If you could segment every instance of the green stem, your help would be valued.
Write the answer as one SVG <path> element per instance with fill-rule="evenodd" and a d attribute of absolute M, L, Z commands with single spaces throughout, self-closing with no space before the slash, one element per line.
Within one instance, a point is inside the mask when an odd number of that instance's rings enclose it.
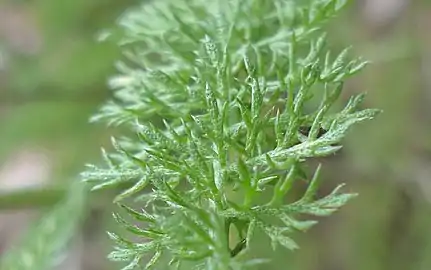
<path fill-rule="evenodd" d="M 7 191 L 0 192 L 0 210 L 18 209 L 27 208 L 36 208 L 52 206 L 61 200 L 65 195 L 67 190 L 67 186 L 60 185 L 62 186 L 52 186 L 38 187 L 24 188 L 6 192 Z"/>

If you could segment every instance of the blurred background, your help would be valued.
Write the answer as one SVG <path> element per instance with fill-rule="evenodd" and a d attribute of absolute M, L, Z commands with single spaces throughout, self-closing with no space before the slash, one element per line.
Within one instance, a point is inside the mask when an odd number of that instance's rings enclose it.
<path fill-rule="evenodd" d="M 356 92 L 368 92 L 365 106 L 384 109 L 384 113 L 375 120 L 356 126 L 346 139 L 343 154 L 322 161 L 324 182 L 322 194 L 329 191 L 339 182 L 347 182 L 348 189 L 361 195 L 336 214 L 321 220 L 319 225 L 306 234 L 294 235 L 302 249 L 293 253 L 281 249 L 276 252 L 274 263 L 264 269 L 321 270 L 397 270 L 431 270 L 431 4 L 430 0 L 355 0 L 343 14 L 329 25 L 331 46 L 337 50 L 353 44 L 355 55 L 362 55 L 373 63 L 361 74 L 348 82 L 343 101 Z M 121 56 L 115 44 L 97 43 L 94 38 L 98 32 L 113 25 L 116 19 L 127 7 L 140 2 L 136 0 L 12 1 L 0 0 L 0 256 L 7 254 L 19 243 L 38 216 L 47 213 L 65 194 L 69 182 L 76 180 L 85 163 L 96 162 L 100 159 L 100 146 L 109 146 L 109 138 L 115 132 L 100 125 L 89 124 L 88 119 L 109 96 L 105 80 L 115 72 L 113 63 Z M 60 261 L 58 269 L 85 270 L 118 269 L 104 259 L 111 246 L 104 232 L 112 227 L 110 195 L 100 193 L 78 212 L 82 217 L 66 257 Z M 274 256 L 263 239 L 259 256 Z"/>

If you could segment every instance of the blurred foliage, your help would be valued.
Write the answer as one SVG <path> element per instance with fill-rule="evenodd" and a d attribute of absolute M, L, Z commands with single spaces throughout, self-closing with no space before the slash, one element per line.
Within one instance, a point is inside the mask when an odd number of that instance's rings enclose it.
<path fill-rule="evenodd" d="M 119 52 L 115 44 L 101 44 L 96 41 L 97 32 L 113 24 L 123 10 L 138 1 L 90 0 L 65 1 L 45 0 L 42 1 L 2 1 L 0 6 L 13 16 L 20 16 L 21 21 L 5 21 L 3 27 L 17 35 L 22 35 L 25 41 L 27 31 L 21 30 L 35 31 L 42 44 L 35 53 L 24 53 L 13 47 L 14 44 L 6 39 L 0 40 L 1 47 L 6 56 L 5 69 L 0 70 L 0 148 L 0 164 L 9 159 L 14 153 L 23 149 L 42 149 L 48 156 L 52 169 L 47 187 L 29 188 L 12 192 L 2 191 L 0 195 L 0 207 L 3 211 L 7 209 L 45 207 L 62 201 L 62 196 L 68 194 L 69 184 L 86 161 L 93 160 L 99 153 L 99 145 L 107 141 L 106 128 L 88 124 L 89 117 L 100 105 L 109 93 L 106 89 L 106 78 L 114 72 L 114 61 L 119 58 Z M 89 219 L 84 224 L 84 235 L 91 234 L 98 244 L 104 235 L 102 228 L 91 229 L 95 223 L 90 217 L 100 212 L 102 201 L 98 199 L 85 208 Z M 24 247 L 39 232 L 45 229 L 37 225 L 44 220 L 52 220 L 52 215 L 58 211 L 54 209 L 39 220 L 35 220 L 34 228 L 19 241 Z M 101 249 L 99 253 L 89 255 L 98 257 L 94 262 L 83 263 L 84 268 L 97 265 L 102 269 L 106 269 L 103 265 L 105 249 Z M 38 237 L 46 240 L 50 237 L 55 237 L 56 231 L 46 231 Z M 29 252 L 53 252 L 46 249 L 42 250 L 39 242 Z M 73 215 L 73 211 L 65 211 L 70 222 L 77 221 L 78 215 Z M 67 207 L 70 200 L 66 200 L 55 207 L 59 209 Z M 13 249 L 9 259 L 18 256 L 19 249 Z M 91 246 L 84 245 L 84 250 L 92 250 Z M 71 229 L 66 235 L 76 233 Z M 30 16 L 33 20 L 25 20 Z M 75 201 L 75 205 L 83 202 Z M 66 232 L 57 231 L 62 234 Z"/>
<path fill-rule="evenodd" d="M 51 269 L 61 262 L 62 257 L 67 256 L 67 250 L 68 244 L 73 237 L 80 223 L 86 204 L 86 193 L 83 185 L 78 182 L 70 186 L 68 193 L 64 200 L 47 213 L 29 230 L 21 243 L 6 254 L 0 264 L 1 269 L 28 270 L 28 269 L 37 270 L 44 270 Z"/>
<path fill-rule="evenodd" d="M 87 124 L 89 116 L 106 97 L 106 78 L 114 71 L 113 62 L 120 56 L 115 44 L 99 44 L 95 39 L 97 32 L 113 23 L 125 8 L 131 5 L 134 1 L 110 1 L 102 0 L 88 1 L 84 0 L 74 1 L 65 1 L 46 0 L 34 2 L 21 1 L 21 4 L 13 4 L 16 10 L 25 10 L 28 15 L 35 17 L 36 25 L 29 25 L 37 28 L 43 45 L 35 55 L 19 54 L 10 49 L 6 74 L 0 96 L 2 111 L 0 118 L 1 131 L 0 135 L 3 139 L 0 144 L 0 157 L 3 157 L 18 146 L 24 144 L 40 144 L 60 155 L 62 148 L 75 160 L 77 166 L 85 158 L 89 158 L 87 150 L 95 152 L 90 146 L 102 136 L 101 131 Z M 74 150 L 80 149 L 79 153 L 69 152 Z M 77 159 L 77 154 L 82 156 Z M 14 28 L 13 23 L 9 27 Z"/>

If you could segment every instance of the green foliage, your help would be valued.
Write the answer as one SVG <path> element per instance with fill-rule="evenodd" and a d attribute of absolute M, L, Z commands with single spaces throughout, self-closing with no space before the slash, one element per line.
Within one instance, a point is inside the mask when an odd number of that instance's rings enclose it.
<path fill-rule="evenodd" d="M 163 270 L 168 267 L 160 258 L 170 258 L 169 265 L 176 269 L 191 269 L 189 262 L 197 269 L 242 269 L 265 260 L 247 260 L 244 255 L 252 248 L 254 231 L 259 229 L 269 237 L 274 248 L 279 245 L 291 250 L 299 247 L 290 236 L 294 231 L 305 231 L 317 222 L 303 216 L 328 216 L 356 195 L 341 192 L 342 184 L 324 198 L 316 198 L 319 181 L 319 165 L 302 198 L 286 200 L 296 182 L 307 177 L 303 168 L 307 159 L 332 155 L 341 148 L 340 143 L 351 125 L 375 117 L 379 110 L 358 110 L 364 95 L 352 97 L 344 109 L 337 112 L 331 110 L 341 93 L 344 81 L 364 68 L 367 63 L 359 59 L 349 60 L 347 48 L 333 58 L 325 47 L 326 35 L 318 33 L 323 23 L 337 14 L 346 3 L 341 0 L 317 0 L 305 5 L 297 5 L 294 1 L 234 0 L 205 1 L 165 0 L 143 5 L 126 12 L 119 22 L 124 32 L 120 42 L 127 60 L 117 64 L 120 74 L 110 81 L 115 97 L 91 119 L 114 125 L 124 124 L 137 134 L 131 138 L 114 139 L 115 154 L 103 152 L 107 167 L 90 166 L 81 176 L 95 189 L 130 186 L 114 199 L 122 208 L 121 214 L 114 214 L 115 220 L 134 236 L 132 241 L 114 233 L 108 233 L 117 246 L 109 256 L 111 260 L 128 262 L 124 269 L 150 268 L 159 264 Z M 232 227 L 236 229 L 240 242 L 231 243 Z M 143 206 L 139 211 L 128 206 L 131 199 Z"/>
<path fill-rule="evenodd" d="M 0 263 L 0 269 L 29 270 L 42 270 L 51 269 L 63 259 L 71 239 L 74 234 L 84 213 L 84 209 L 87 193 L 82 183 L 76 182 L 70 186 L 70 189 L 66 197 L 52 209 L 33 224 L 27 234 L 23 237 L 22 241 L 5 255 Z"/>

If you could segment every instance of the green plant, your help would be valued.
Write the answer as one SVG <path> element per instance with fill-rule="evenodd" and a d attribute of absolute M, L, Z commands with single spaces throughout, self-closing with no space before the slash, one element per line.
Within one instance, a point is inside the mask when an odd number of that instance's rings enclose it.
<path fill-rule="evenodd" d="M 0 269 L 5 270 L 13 269 L 14 270 L 44 270 L 51 269 L 64 259 L 68 246 L 73 235 L 79 227 L 80 222 L 84 216 L 87 199 L 87 193 L 85 187 L 82 183 L 75 181 L 73 184 L 69 185 L 67 193 L 62 201 L 51 209 L 32 225 L 19 244 L 15 245 L 8 253 L 2 255 L 2 259 L 0 262 Z M 28 191 L 27 196 L 30 196 L 34 204 L 37 198 L 33 195 L 52 197 L 48 191 L 42 192 L 35 191 L 32 193 Z M 20 201 L 27 201 L 22 195 L 12 199 L 8 205 L 13 203 L 15 207 L 20 205 Z M 51 191 L 51 195 L 56 193 Z"/>
<path fill-rule="evenodd" d="M 342 184 L 324 198 L 314 198 L 319 182 L 320 165 L 315 171 L 303 196 L 287 200 L 287 195 L 299 179 L 308 179 L 303 167 L 307 159 L 332 155 L 342 148 L 339 144 L 352 124 L 374 117 L 379 111 L 372 109 L 358 110 L 364 95 L 352 97 L 344 108 L 337 111 L 331 110 L 342 91 L 344 81 L 361 70 L 367 63 L 359 59 L 347 60 L 348 48 L 333 58 L 325 47 L 326 34 L 318 34 L 323 23 L 334 16 L 347 2 L 342 0 L 317 0 L 301 5 L 285 0 L 220 0 L 216 1 L 190 0 L 154 1 L 132 9 L 121 18 L 122 33 L 120 42 L 127 60 L 118 64 L 120 74 L 109 82 L 114 91 L 114 101 L 107 103 L 93 119 L 105 121 L 112 125 L 123 124 L 137 135 L 113 140 L 114 153 L 103 152 L 107 167 L 90 166 L 81 176 L 94 190 L 127 186 L 114 200 L 122 207 L 121 214 L 115 213 L 114 217 L 136 240 L 129 240 L 115 233 L 109 233 L 116 246 L 109 259 L 129 263 L 122 269 L 150 268 L 159 264 L 167 269 L 167 258 L 170 266 L 185 269 L 241 269 L 265 261 L 246 258 L 247 250 L 252 249 L 254 230 L 261 230 L 271 239 L 274 249 L 278 244 L 292 250 L 298 246 L 288 235 L 295 231 L 305 231 L 317 222 L 305 219 L 303 215 L 328 216 L 356 195 L 341 192 Z M 132 202 L 141 206 L 139 211 L 131 207 Z M 238 242 L 231 242 L 233 233 L 239 238 Z"/>

